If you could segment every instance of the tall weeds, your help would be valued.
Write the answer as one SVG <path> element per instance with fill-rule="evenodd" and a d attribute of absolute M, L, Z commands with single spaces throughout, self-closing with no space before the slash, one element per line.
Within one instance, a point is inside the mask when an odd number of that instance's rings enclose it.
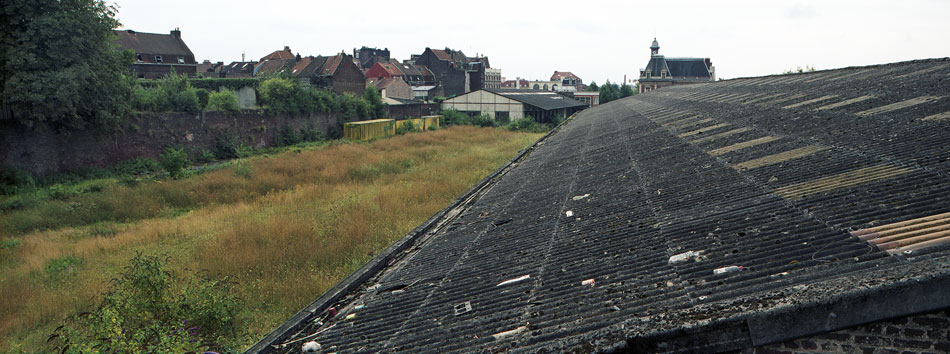
<path fill-rule="evenodd" d="M 234 291 L 247 305 L 238 316 L 251 333 L 245 345 L 276 327 L 279 323 L 317 297 L 389 244 L 441 209 L 541 135 L 461 126 L 432 132 L 409 134 L 365 144 L 344 144 L 241 161 L 244 171 L 238 175 L 232 167 L 184 179 L 142 184 L 134 187 L 116 186 L 64 200 L 55 200 L 34 209 L 24 209 L 0 215 L 2 230 L 0 256 L 0 352 L 45 351 L 45 339 L 65 316 L 87 310 L 137 251 L 170 254 L 169 269 L 202 269 L 213 275 L 226 275 L 236 281 Z M 55 269 L 56 277 L 47 276 L 48 269 Z"/>

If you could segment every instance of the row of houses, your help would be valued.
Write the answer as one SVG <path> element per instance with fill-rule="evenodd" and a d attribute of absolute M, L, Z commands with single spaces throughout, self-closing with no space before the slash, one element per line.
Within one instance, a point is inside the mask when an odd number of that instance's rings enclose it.
<path fill-rule="evenodd" d="M 437 97 L 451 97 L 486 88 L 501 88 L 501 70 L 490 68 L 489 59 L 484 56 L 469 57 L 459 50 L 426 48 L 421 54 L 413 54 L 410 59 L 401 61 L 390 57 L 390 50 L 365 47 L 354 49 L 352 54 L 342 52 L 327 56 L 302 56 L 286 46 L 255 61 L 236 61 L 231 63 L 204 61 L 199 64 L 182 38 L 181 31 L 177 28 L 168 34 L 145 33 L 132 30 L 118 30 L 116 42 L 121 49 L 135 51 L 135 61 L 130 69 L 135 77 L 146 79 L 160 78 L 171 72 L 195 76 L 226 78 L 264 77 L 281 73 L 288 74 L 307 85 L 329 89 L 341 93 L 360 94 L 369 85 L 373 85 L 383 93 L 387 103 L 398 104 L 416 100 L 431 100 Z"/>

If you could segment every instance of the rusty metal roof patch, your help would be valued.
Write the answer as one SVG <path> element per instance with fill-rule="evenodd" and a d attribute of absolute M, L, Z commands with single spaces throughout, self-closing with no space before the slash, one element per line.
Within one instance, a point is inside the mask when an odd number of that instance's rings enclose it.
<path fill-rule="evenodd" d="M 943 213 L 930 216 L 863 229 L 855 230 L 850 233 L 854 236 L 865 241 L 881 250 L 885 250 L 890 254 L 912 251 L 941 244 L 950 243 L 950 213 Z"/>

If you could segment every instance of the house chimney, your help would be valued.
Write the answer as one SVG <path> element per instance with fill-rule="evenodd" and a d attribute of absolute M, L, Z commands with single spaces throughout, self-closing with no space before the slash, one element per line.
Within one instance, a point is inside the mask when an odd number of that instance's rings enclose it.
<path fill-rule="evenodd" d="M 179 28 L 177 26 L 174 30 L 170 31 L 171 36 L 174 38 L 180 39 L 181 37 L 181 32 Z"/>
<path fill-rule="evenodd" d="M 284 51 L 288 51 L 289 53 L 291 51 L 289 46 L 285 46 L 284 49 Z"/>

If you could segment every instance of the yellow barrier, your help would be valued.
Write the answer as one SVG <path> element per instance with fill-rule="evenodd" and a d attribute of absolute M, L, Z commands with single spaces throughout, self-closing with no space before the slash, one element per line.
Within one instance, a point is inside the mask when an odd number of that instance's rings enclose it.
<path fill-rule="evenodd" d="M 395 128 L 393 119 L 377 119 L 375 120 L 371 120 L 347 123 L 344 124 L 344 138 L 352 140 L 366 140 L 393 135 Z"/>
<path fill-rule="evenodd" d="M 401 127 L 407 121 L 411 121 L 417 130 L 426 131 L 431 127 L 440 128 L 441 116 L 425 116 L 420 118 L 414 118 L 405 120 L 381 119 L 344 123 L 344 138 L 351 140 L 366 140 L 395 135 L 397 127 Z"/>

